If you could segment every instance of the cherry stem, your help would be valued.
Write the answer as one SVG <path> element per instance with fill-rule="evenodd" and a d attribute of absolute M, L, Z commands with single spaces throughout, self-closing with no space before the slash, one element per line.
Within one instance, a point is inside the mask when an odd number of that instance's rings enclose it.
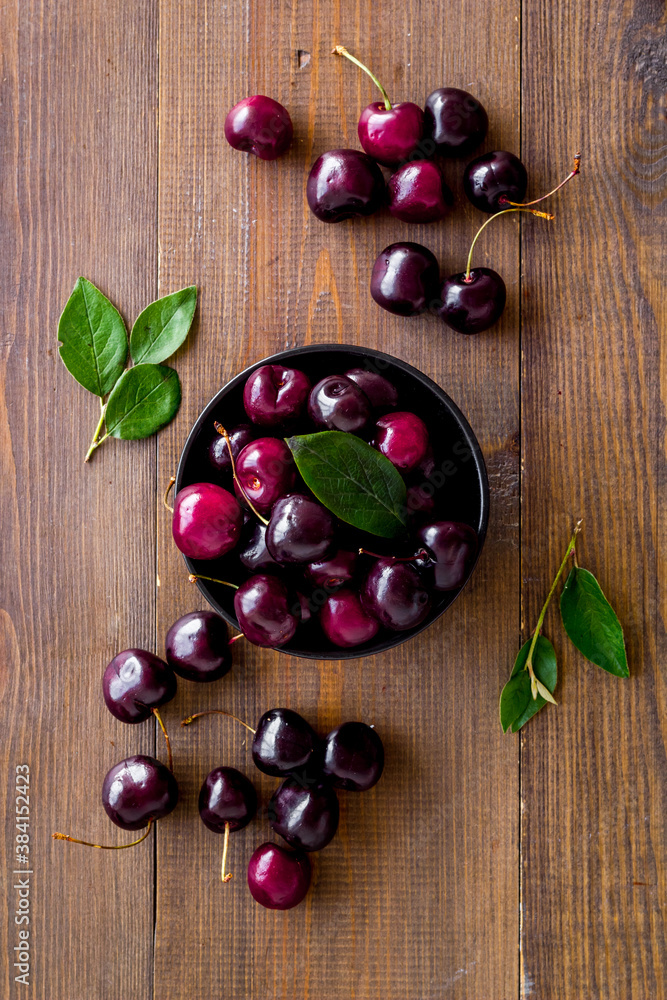
<path fill-rule="evenodd" d="M 256 730 L 251 727 L 246 723 L 231 713 L 224 710 L 216 709 L 212 709 L 196 713 L 181 721 L 181 726 L 186 726 L 190 724 L 194 721 L 202 717 L 215 714 L 223 715 L 232 719 L 239 723 L 252 733 L 255 734 Z"/>
<path fill-rule="evenodd" d="M 198 580 L 203 580 L 227 586 L 235 590 L 239 590 L 239 586 L 228 581 L 197 574 L 190 574 L 188 578 L 190 583 L 194 583 Z"/>
<path fill-rule="evenodd" d="M 556 193 L 572 179 L 580 173 L 580 169 L 581 153 L 576 153 L 574 159 L 574 165 L 572 171 L 554 188 L 546 194 L 532 201 L 521 203 L 516 203 L 510 202 L 504 195 L 499 199 L 499 203 L 515 207 L 525 207 L 534 205 L 550 197 Z"/>
<path fill-rule="evenodd" d="M 148 836 L 152 827 L 154 817 L 150 817 L 148 821 L 146 832 L 138 839 L 128 844 L 116 845 L 102 845 L 96 844 L 82 840 L 57 832 L 52 834 L 52 838 L 56 840 L 61 840 L 79 844 L 97 849 L 110 850 L 120 850 L 135 846 L 145 840 Z"/>
<path fill-rule="evenodd" d="M 430 558 L 428 551 L 424 548 L 419 549 L 416 553 L 410 556 L 402 557 L 388 556 L 373 552 L 364 548 L 358 548 L 358 555 L 365 555 L 381 559 L 391 558 L 395 562 L 414 562 L 421 558 Z"/>
<path fill-rule="evenodd" d="M 100 440 L 99 436 L 104 424 L 106 408 L 106 406 L 100 398 L 101 411 L 101 415 L 92 440 L 84 459 L 84 463 L 88 462 L 93 452 L 108 436 L 106 433 Z"/>
<path fill-rule="evenodd" d="M 340 55 L 345 57 L 365 72 L 376 85 L 381 92 L 386 110 L 391 111 L 392 105 L 386 91 L 375 75 L 359 60 L 354 56 L 342 45 L 335 45 L 332 51 L 332 54 Z"/>
<path fill-rule="evenodd" d="M 173 773 L 173 761 L 172 750 L 169 736 L 161 716 L 158 708 L 154 707 L 152 711 L 156 718 L 164 736 L 166 742 L 168 755 L 168 765 L 171 772 Z"/>
<path fill-rule="evenodd" d="M 244 633 L 239 633 L 239 634 L 232 637 L 229 641 L 228 645 L 232 645 L 240 640 L 245 638 L 245 637 Z"/>
<path fill-rule="evenodd" d="M 229 844 L 230 827 L 230 823 L 226 821 L 225 826 L 222 861 L 221 864 L 221 881 L 225 883 L 229 882 L 233 877 L 231 872 L 226 874 L 225 875 L 225 870 Z"/>
<path fill-rule="evenodd" d="M 505 209 L 490 216 L 477 232 L 474 238 L 469 252 L 464 279 L 465 282 L 469 282 L 472 256 L 475 245 L 479 237 L 485 228 L 498 217 L 511 212 L 525 212 L 533 215 L 537 217 L 546 219 L 551 221 L 556 217 L 552 214 L 543 212 L 530 208 L 514 207 Z"/>
<path fill-rule="evenodd" d="M 576 564 L 576 539 L 581 530 L 582 519 L 580 519 L 575 526 L 565 554 L 550 589 L 539 616 L 537 624 L 533 634 L 524 669 L 528 671 L 531 681 L 531 692 L 534 701 L 537 697 L 538 691 L 538 682 L 533 667 L 532 660 L 538 637 L 541 631 L 548 606 L 570 555 L 574 552 Z"/>
<path fill-rule="evenodd" d="M 215 429 L 220 435 L 224 437 L 227 446 L 232 468 L 233 479 L 238 486 L 244 498 L 253 512 L 260 521 L 262 523 L 267 526 L 269 522 L 258 511 L 249 498 L 237 475 L 235 461 L 232 449 L 231 441 L 227 431 L 217 420 L 214 424 Z"/>
<path fill-rule="evenodd" d="M 173 514 L 175 509 L 168 504 L 168 498 L 171 491 L 176 481 L 176 479 L 173 475 L 170 479 L 167 487 L 163 497 L 163 505 Z"/>

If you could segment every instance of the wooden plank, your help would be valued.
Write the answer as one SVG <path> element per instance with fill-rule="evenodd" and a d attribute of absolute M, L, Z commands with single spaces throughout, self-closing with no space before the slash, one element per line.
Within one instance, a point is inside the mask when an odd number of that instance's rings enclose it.
<path fill-rule="evenodd" d="M 305 179 L 315 156 L 329 147 L 356 146 L 357 113 L 373 96 L 370 82 L 328 53 L 336 41 L 369 60 L 396 98 L 419 101 L 442 82 L 468 87 L 490 111 L 492 126 L 487 148 L 519 148 L 519 3 L 490 5 L 481 28 L 476 6 L 468 0 L 447 10 L 429 0 L 398 5 L 382 14 L 368 2 L 245 4 L 221 8 L 188 0 L 162 0 L 160 26 L 160 292 L 196 281 L 201 289 L 198 328 L 176 360 L 186 390 L 180 416 L 159 438 L 159 479 L 172 475 L 189 427 L 210 396 L 244 365 L 285 346 L 326 341 L 361 343 L 407 358 L 446 387 L 472 420 L 487 456 L 493 491 L 493 514 L 486 549 L 472 587 L 443 620 L 426 635 L 384 657 L 320 664 L 238 645 L 233 673 L 206 689 L 183 683 L 167 714 L 173 730 L 180 715 L 219 704 L 251 721 L 277 703 L 298 708 L 322 730 L 347 717 L 374 721 L 387 743 L 388 769 L 375 792 L 343 798 L 341 832 L 317 859 L 315 887 L 304 905 L 287 913 L 266 912 L 252 902 L 244 882 L 247 858 L 270 833 L 265 815 L 232 839 L 233 882 L 219 885 L 220 841 L 197 820 L 196 794 L 208 769 L 225 762 L 256 776 L 241 734 L 216 718 L 175 734 L 176 769 L 184 803 L 158 834 L 155 997 L 305 998 L 512 997 L 518 994 L 518 742 L 501 737 L 496 697 L 519 639 L 518 481 L 519 273 L 518 224 L 501 225 L 479 253 L 505 274 L 511 296 L 502 325 L 479 338 L 459 338 L 431 318 L 406 321 L 382 312 L 369 300 L 368 283 L 372 261 L 383 246 L 402 237 L 424 242 L 436 251 L 446 271 L 459 269 L 480 217 L 462 202 L 460 163 L 446 165 L 460 204 L 451 221 L 432 227 L 407 227 L 383 215 L 365 222 L 326 227 L 310 216 L 304 197 Z M 288 105 L 297 135 L 288 158 L 264 164 L 229 150 L 222 135 L 225 112 L 249 93 L 268 93 Z M 168 517 L 159 517 L 158 636 L 180 615 L 201 605 L 170 538 Z M 261 780 L 264 803 L 274 782 Z"/>
<path fill-rule="evenodd" d="M 153 751 L 154 735 L 150 725 L 132 729 L 114 721 L 104 706 L 99 685 L 105 664 L 117 650 L 132 645 L 151 646 L 154 638 L 155 442 L 107 443 L 88 466 L 82 461 L 99 415 L 99 404 L 72 380 L 57 357 L 57 319 L 78 275 L 83 273 L 111 295 L 129 320 L 154 296 L 156 268 L 156 20 L 152 3 L 129 6 L 117 0 L 48 4 L 25 0 L 1 5 L 0 141 L 2 145 L 0 248 L 0 566 L 0 770 L 6 788 L 0 798 L 2 895 L 0 995 L 55 1000 L 114 1000 L 147 995 L 151 974 L 153 902 L 153 851 L 150 842 L 133 852 L 103 852 L 51 841 L 54 829 L 112 844 L 130 839 L 108 821 L 99 798 L 105 770 L 129 752 Z M 14 982 L 13 958 L 19 927 L 14 924 L 15 766 L 30 766 L 31 970 L 28 987 Z"/>
<path fill-rule="evenodd" d="M 568 2 L 555 5 L 523 4 L 523 152 L 535 192 L 562 175 L 579 144 L 584 154 L 582 178 L 558 198 L 556 228 L 547 232 L 529 220 L 523 227 L 523 366 L 522 421 L 525 430 L 522 537 L 526 627 L 531 628 L 576 517 L 585 516 L 580 560 L 597 575 L 625 626 L 632 678 L 621 682 L 587 663 L 570 647 L 561 630 L 556 608 L 547 620 L 547 633 L 555 638 L 563 681 L 558 690 L 559 709 L 545 711 L 524 730 L 522 760 L 523 995 L 548 1000 L 569 996 L 606 1000 L 666 997 L 667 943 L 664 918 L 667 890 L 665 867 L 667 794 L 664 596 L 658 556 L 665 541 L 664 358 L 658 332 L 665 329 L 665 279 L 667 256 L 663 237 L 667 180 L 664 168 L 664 12 L 658 4 L 585 5 Z"/>

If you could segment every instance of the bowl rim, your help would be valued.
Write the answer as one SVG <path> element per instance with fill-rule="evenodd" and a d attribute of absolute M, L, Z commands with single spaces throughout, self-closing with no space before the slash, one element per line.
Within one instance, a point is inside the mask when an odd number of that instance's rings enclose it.
<path fill-rule="evenodd" d="M 444 389 L 428 376 L 406 361 L 381 351 L 356 345 L 333 343 L 318 343 L 283 350 L 254 362 L 231 378 L 206 404 L 190 429 L 179 458 L 174 487 L 174 495 L 179 492 L 187 463 L 205 422 L 225 397 L 247 379 L 252 372 L 265 365 L 282 363 L 309 355 L 325 352 L 340 353 L 387 362 L 415 379 L 440 399 L 458 425 L 474 460 L 480 492 L 480 510 L 477 530 L 478 548 L 465 582 L 451 601 L 432 618 L 428 618 L 413 629 L 395 632 L 388 638 L 367 649 L 347 648 L 310 652 L 291 648 L 289 643 L 274 649 L 278 652 L 306 659 L 327 660 L 359 659 L 387 651 L 406 642 L 420 634 L 436 622 L 455 602 L 467 587 L 477 566 L 486 537 L 489 518 L 490 497 L 487 468 L 481 447 L 466 417 Z M 196 585 L 208 604 L 232 627 L 239 630 L 237 621 L 212 596 L 205 581 L 197 580 Z M 196 568 L 192 560 L 181 554 L 189 573 L 194 573 Z"/>

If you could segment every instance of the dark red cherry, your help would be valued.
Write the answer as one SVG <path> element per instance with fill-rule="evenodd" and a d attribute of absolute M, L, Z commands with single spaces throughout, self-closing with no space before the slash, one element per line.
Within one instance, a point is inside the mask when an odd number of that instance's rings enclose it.
<path fill-rule="evenodd" d="M 407 163 L 393 174 L 388 183 L 388 208 L 391 215 L 400 220 L 409 223 L 427 223 L 442 220 L 449 213 L 454 201 L 452 193 L 445 181 L 441 170 L 437 163 L 431 160 L 422 159 Z"/>
<path fill-rule="evenodd" d="M 259 512 L 268 513 L 278 498 L 286 493 L 293 487 L 296 477 L 296 470 L 291 452 L 282 439 L 269 437 L 261 437 L 247 445 L 240 453 L 236 462 L 236 473 L 244 492 Z M 235 491 L 243 503 L 243 495 L 235 482 Z"/>
<path fill-rule="evenodd" d="M 254 763 L 259 770 L 266 774 L 279 777 L 284 777 L 296 771 L 304 771 L 320 743 L 319 738 L 307 721 L 297 713 L 287 708 L 277 708 L 264 713 L 257 725 L 252 745 L 252 754 Z"/>
<path fill-rule="evenodd" d="M 313 584 L 330 592 L 339 588 L 353 579 L 358 557 L 356 552 L 341 549 L 327 559 L 311 562 L 306 569 L 306 576 Z"/>
<path fill-rule="evenodd" d="M 368 398 L 354 381 L 344 376 L 332 375 L 323 379 L 314 386 L 309 397 L 308 412 L 311 419 L 320 428 L 354 433 L 362 429 L 368 421 L 371 410 Z"/>
<path fill-rule="evenodd" d="M 438 314 L 449 327 L 463 334 L 477 334 L 491 327 L 502 315 L 506 302 L 506 288 L 502 277 L 495 271 L 489 268 L 480 267 L 471 269 L 468 278 L 465 273 L 453 275 L 445 279 L 441 288 L 441 303 L 438 309 Z"/>
<path fill-rule="evenodd" d="M 287 778 L 274 793 L 269 803 L 268 810 L 269 820 L 272 827 L 292 847 L 310 852 L 321 850 L 331 841 L 337 830 L 339 819 L 339 805 L 336 793 L 330 784 L 307 774 Z"/>
<path fill-rule="evenodd" d="M 333 515 L 318 502 L 304 495 L 293 493 L 283 497 L 275 503 L 266 532 L 266 545 L 269 552 L 278 563 L 306 563 L 319 559 L 324 559 L 336 549 L 334 540 L 336 524 Z"/>
<path fill-rule="evenodd" d="M 436 259 L 431 251 L 419 244 L 410 242 L 398 242 L 386 247 L 378 256 L 374 264 L 371 277 L 370 288 L 373 299 L 383 308 L 395 314 L 406 316 L 412 316 L 425 310 L 437 299 L 439 282 L 439 267 Z"/>
<path fill-rule="evenodd" d="M 484 140 L 488 127 L 488 116 L 483 106 L 471 94 L 457 88 L 443 87 L 433 91 L 426 100 L 425 111 L 425 135 L 433 141 L 439 154 L 445 156 L 463 156 L 468 154 Z"/>
<path fill-rule="evenodd" d="M 278 564 L 269 552 L 266 546 L 266 526 L 259 522 L 250 521 L 244 528 L 239 549 L 239 560 L 246 569 L 253 573 L 261 572 L 265 570 L 278 568 Z"/>
<path fill-rule="evenodd" d="M 382 741 L 375 729 L 361 722 L 352 721 L 341 724 L 331 731 L 324 739 L 323 759 L 322 767 L 324 772 L 331 780 L 335 787 L 347 790 L 360 791 L 368 790 L 378 782 L 382 774 L 384 766 L 384 749 Z"/>
<path fill-rule="evenodd" d="M 419 539 L 432 556 L 434 584 L 436 590 L 443 591 L 458 589 L 466 581 L 470 568 L 478 549 L 478 535 L 471 526 L 458 522 L 439 521 L 423 526 L 419 531 Z"/>
<path fill-rule="evenodd" d="M 229 144 L 235 149 L 253 154 L 263 160 L 274 160 L 287 151 L 293 136 L 293 127 L 289 113 L 280 103 L 269 97 L 262 95 L 253 95 L 238 102 L 227 114 L 224 127 L 225 137 Z"/>
<path fill-rule="evenodd" d="M 419 106 L 411 102 L 396 103 L 388 110 L 382 102 L 375 102 L 368 105 L 361 113 L 358 124 L 358 134 L 360 143 L 367 154 L 386 166 L 393 166 L 406 160 L 418 150 L 424 130 L 424 113 Z"/>
<path fill-rule="evenodd" d="M 349 589 L 341 589 L 328 597 L 320 613 L 320 621 L 326 636 L 333 644 L 342 648 L 358 646 L 373 639 L 379 628 L 378 622 L 367 613 L 362 606 L 358 594 Z"/>
<path fill-rule="evenodd" d="M 102 790 L 102 802 L 109 818 L 124 830 L 136 830 L 145 827 L 150 819 L 157 820 L 167 815 L 176 807 L 178 800 L 178 788 L 174 775 L 160 762 L 151 756 L 138 755 L 122 760 L 111 768 L 105 777 Z"/>
<path fill-rule="evenodd" d="M 243 521 L 241 508 L 232 494 L 218 485 L 211 483 L 198 483 L 181 489 L 175 499 L 172 527 L 173 538 L 178 549 L 188 557 L 202 560 L 219 558 L 234 547 L 238 542 Z"/>
<path fill-rule="evenodd" d="M 119 653 L 110 661 L 103 675 L 103 696 L 108 709 L 120 721 L 133 724 L 144 721 L 153 715 L 152 710 L 170 701 L 176 694 L 176 679 L 170 666 L 152 653 L 140 649 L 132 648 Z"/>
<path fill-rule="evenodd" d="M 239 627 L 249 641 L 259 646 L 276 647 L 283 645 L 292 638 L 296 630 L 299 620 L 292 610 L 289 592 L 284 584 L 276 577 L 263 574 L 258 574 L 251 577 L 241 585 L 234 595 L 234 608 Z"/>
<path fill-rule="evenodd" d="M 344 372 L 345 376 L 355 382 L 362 390 L 369 400 L 373 409 L 395 408 L 398 401 L 398 392 L 391 382 L 379 373 L 365 369 L 357 368 Z"/>
<path fill-rule="evenodd" d="M 264 365 L 252 373 L 245 383 L 243 395 L 244 407 L 249 418 L 256 424 L 264 426 L 275 426 L 293 420 L 299 416 L 305 405 L 311 388 L 310 380 L 303 372 L 277 365 Z"/>
<path fill-rule="evenodd" d="M 206 827 L 216 833 L 223 834 L 228 823 L 230 832 L 241 830 L 251 821 L 257 811 L 257 794 L 251 781 L 242 773 L 232 767 L 217 767 L 208 774 L 201 788 L 198 803 L 200 818 Z"/>
<path fill-rule="evenodd" d="M 414 567 L 406 562 L 401 562 L 389 557 L 377 560 L 366 578 L 361 593 L 362 603 L 366 611 L 379 621 L 384 627 L 398 631 L 410 629 L 421 623 L 431 609 L 431 597 L 420 575 Z"/>
<path fill-rule="evenodd" d="M 196 611 L 185 615 L 176 621 L 169 630 L 166 637 L 166 657 L 169 664 L 178 675 L 188 680 L 199 682 L 212 682 L 224 676 L 231 669 L 232 659 L 226 623 L 220 616 L 210 611 Z"/>
<path fill-rule="evenodd" d="M 480 210 L 491 214 L 503 209 L 502 198 L 513 202 L 522 202 L 527 188 L 527 174 L 524 165 L 514 154 L 502 151 L 495 151 L 481 155 L 466 166 L 463 180 L 465 193 L 473 205 Z"/>
<path fill-rule="evenodd" d="M 374 443 L 378 450 L 402 472 L 409 472 L 419 465 L 425 456 L 429 445 L 428 431 L 422 420 L 415 413 L 395 411 L 379 418 L 375 425 Z"/>
<path fill-rule="evenodd" d="M 232 471 L 231 461 L 226 439 L 217 432 L 210 445 L 208 451 L 209 462 L 215 471 L 222 474 Z M 242 424 L 234 428 L 229 434 L 233 454 L 235 461 L 244 446 L 254 439 L 255 431 L 250 425 Z"/>
<path fill-rule="evenodd" d="M 302 901 L 309 889 L 311 876 L 310 862 L 306 854 L 289 850 L 279 845 L 266 842 L 256 849 L 251 857 L 248 868 L 248 885 L 253 898 L 265 908 L 284 910 L 292 908 Z"/>
<path fill-rule="evenodd" d="M 357 150 L 337 149 L 322 154 L 312 166 L 307 183 L 307 198 L 309 206 L 317 218 L 324 222 L 333 223 L 360 216 L 370 216 L 384 203 L 385 182 L 379 167 L 368 155 Z"/>

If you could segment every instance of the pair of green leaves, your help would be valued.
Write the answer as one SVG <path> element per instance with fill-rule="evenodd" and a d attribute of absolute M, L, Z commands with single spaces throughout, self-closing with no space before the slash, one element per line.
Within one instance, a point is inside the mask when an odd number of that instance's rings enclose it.
<path fill-rule="evenodd" d="M 593 574 L 576 564 L 570 571 L 560 597 L 561 618 L 567 635 L 575 646 L 587 659 L 615 676 L 628 677 L 629 671 L 622 626 Z M 509 680 L 502 690 L 500 701 L 500 720 L 504 733 L 510 729 L 515 733 L 550 700 L 554 703 L 553 694 L 557 681 L 557 663 L 555 651 L 550 641 L 540 634 L 547 608 L 570 554 L 575 551 L 577 526 L 542 610 L 533 637 L 523 645 L 518 654 Z"/>
<path fill-rule="evenodd" d="M 190 286 L 153 302 L 142 311 L 133 325 L 129 340 L 124 322 L 117 309 L 89 280 L 80 277 L 60 317 L 58 328 L 59 353 L 70 374 L 85 388 L 100 398 L 102 411 L 99 423 L 86 458 L 108 437 L 138 439 L 152 435 L 172 419 L 177 412 L 181 399 L 180 381 L 175 370 L 161 364 L 183 343 L 190 329 L 196 307 L 197 288 Z M 126 370 L 128 350 L 134 365 Z"/>

